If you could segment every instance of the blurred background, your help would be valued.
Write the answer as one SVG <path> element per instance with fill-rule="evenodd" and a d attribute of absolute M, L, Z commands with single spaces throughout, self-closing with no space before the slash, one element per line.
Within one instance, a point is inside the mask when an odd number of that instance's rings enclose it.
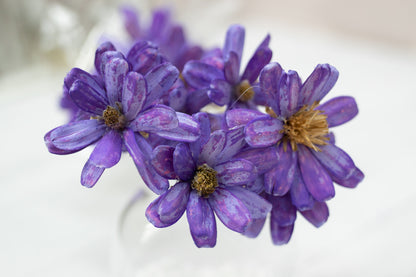
<path fill-rule="evenodd" d="M 281 271 L 277 265 L 274 272 L 263 272 L 266 276 L 416 276 L 415 250 L 416 245 L 415 200 L 416 190 L 413 171 L 416 164 L 416 135 L 414 128 L 416 89 L 416 0 L 374 0 L 226 1 L 178 0 L 174 1 L 46 0 L 0 0 L 0 112 L 3 126 L 0 141 L 0 276 L 122 276 L 118 270 L 123 262 L 114 258 L 119 217 L 126 204 L 139 188 L 140 178 L 127 154 L 117 166 L 106 171 L 94 189 L 85 189 L 78 183 L 81 170 L 90 150 L 64 157 L 48 154 L 42 138 L 49 130 L 66 122 L 69 116 L 58 106 L 64 75 L 74 66 L 87 70 L 92 68 L 93 55 L 98 42 L 109 39 L 124 43 L 126 38 L 119 11 L 120 4 L 134 5 L 140 12 L 142 22 L 148 22 L 151 10 L 160 6 L 171 6 L 175 20 L 185 25 L 189 40 L 206 47 L 221 46 L 229 23 L 240 23 L 246 27 L 246 43 L 243 60 L 247 61 L 262 38 L 269 32 L 272 38 L 273 61 L 278 61 L 286 69 L 295 69 L 304 80 L 318 63 L 330 63 L 340 71 L 340 78 L 329 96 L 350 95 L 356 97 L 361 113 L 355 120 L 334 130 L 340 147 L 347 151 L 367 176 L 355 191 L 337 187 L 337 196 L 329 202 L 331 216 L 324 226 L 317 230 L 299 216 L 290 245 L 272 248 L 276 257 L 291 256 Z M 271 243 L 267 227 L 261 235 Z M 237 276 L 232 268 L 226 276 Z"/>

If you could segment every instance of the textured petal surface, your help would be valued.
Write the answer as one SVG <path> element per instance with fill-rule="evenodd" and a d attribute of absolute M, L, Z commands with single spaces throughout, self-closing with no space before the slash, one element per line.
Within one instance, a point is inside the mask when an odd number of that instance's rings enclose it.
<path fill-rule="evenodd" d="M 174 147 L 165 145 L 159 145 L 153 150 L 151 162 L 154 168 L 158 174 L 166 178 L 171 179 L 175 179 L 178 177 L 177 176 L 174 170 L 173 163 L 173 153 L 175 149 Z"/>
<path fill-rule="evenodd" d="M 124 140 L 127 151 L 129 152 L 142 178 L 145 183 L 151 190 L 157 194 L 161 194 L 166 191 L 169 187 L 168 180 L 159 175 L 152 166 L 151 163 L 150 157 L 148 158 L 144 155 L 142 151 L 139 147 L 136 141 L 134 133 L 131 129 L 127 129 L 124 133 Z M 143 144 L 146 143 L 143 138 L 143 140 L 138 142 Z"/>
<path fill-rule="evenodd" d="M 232 128 L 238 126 L 245 125 L 251 121 L 259 117 L 263 117 L 266 115 L 261 112 L 256 110 L 244 109 L 233 109 L 226 111 L 225 117 L 226 121 L 226 122 L 229 128 Z"/>
<path fill-rule="evenodd" d="M 92 88 L 95 92 L 99 94 L 100 99 L 106 99 L 106 93 L 104 89 L 101 84 L 99 84 L 95 78 L 90 74 L 78 68 L 72 68 L 70 72 L 65 76 L 64 83 L 65 87 L 69 90 L 75 81 L 79 80 L 82 81 Z"/>
<path fill-rule="evenodd" d="M 283 196 L 272 197 L 268 197 L 268 199 L 272 204 L 271 221 L 273 221 L 277 222 L 279 226 L 284 226 L 293 225 L 296 219 L 296 212 L 297 212 L 296 208 L 292 203 L 291 198 L 289 194 Z"/>
<path fill-rule="evenodd" d="M 123 88 L 124 79 L 129 69 L 129 65 L 125 59 L 114 58 L 108 62 L 105 66 L 104 73 L 104 79 L 107 93 L 107 97 L 110 105 L 114 107 L 116 102 L 120 102 Z"/>
<path fill-rule="evenodd" d="M 282 74 L 279 85 L 279 99 L 280 115 L 285 118 L 287 118 L 294 114 L 297 110 L 299 94 L 299 91 L 302 84 L 300 78 L 296 72 L 291 70 L 286 73 Z"/>
<path fill-rule="evenodd" d="M 217 164 L 220 163 L 230 160 L 232 158 L 238 153 L 247 145 L 245 141 L 244 128 L 242 127 L 234 127 L 236 128 L 228 129 L 226 132 L 226 141 L 223 149 L 217 160 Z"/>
<path fill-rule="evenodd" d="M 160 130 L 169 130 L 178 127 L 178 119 L 175 111 L 171 108 L 167 106 L 163 105 L 157 105 L 153 107 L 146 110 L 142 112 L 137 116 L 135 120 L 130 123 L 130 127 L 135 131 L 143 131 L 156 132 Z"/>
<path fill-rule="evenodd" d="M 279 154 L 278 154 L 275 146 L 271 146 L 271 147 L 255 149 L 250 149 L 242 152 L 236 155 L 235 158 L 239 158 L 248 160 L 253 163 L 256 167 L 259 175 L 263 174 L 273 168 L 277 163 L 279 159 Z"/>
<path fill-rule="evenodd" d="M 179 178 L 181 180 L 189 180 L 193 178 L 196 167 L 190 150 L 188 145 L 184 143 L 179 143 L 176 147 L 173 154 L 173 166 L 176 174 Z"/>
<path fill-rule="evenodd" d="M 143 75 L 149 72 L 153 68 L 159 65 L 164 62 L 165 62 L 165 58 L 161 54 L 157 47 L 148 41 L 140 40 L 131 48 L 127 55 L 127 59 L 132 65 L 132 70 L 139 73 Z"/>
<path fill-rule="evenodd" d="M 216 160 L 223 149 L 225 145 L 226 139 L 226 135 L 224 131 L 220 130 L 213 132 L 210 137 L 206 144 L 203 146 L 201 152 L 199 156 L 199 161 L 205 162 L 209 165 L 212 166 L 216 164 Z"/>
<path fill-rule="evenodd" d="M 196 140 L 200 137 L 200 130 L 199 123 L 194 120 L 190 115 L 178 112 L 176 114 L 178 121 L 178 126 L 175 128 L 167 130 L 159 130 L 155 133 L 162 137 L 170 140 L 186 142 L 192 142 Z"/>
<path fill-rule="evenodd" d="M 167 224 L 172 224 L 179 220 L 185 211 L 188 201 L 190 189 L 190 183 L 182 182 L 176 184 L 167 192 L 165 194 L 164 198 L 160 202 L 158 209 L 159 218 L 163 222 Z"/>
<path fill-rule="evenodd" d="M 122 148 L 122 140 L 121 136 L 117 131 L 111 130 L 99 140 L 92 153 L 89 160 L 91 163 L 99 167 L 109 168 L 113 166 L 119 162 L 121 156 Z"/>
<path fill-rule="evenodd" d="M 237 232 L 242 233 L 246 230 L 247 227 L 250 222 L 250 213 L 248 209 L 241 200 L 227 190 L 221 188 L 217 188 L 214 193 L 209 196 L 209 202 L 211 206 L 222 223 L 230 229 Z"/>
<path fill-rule="evenodd" d="M 123 60 L 124 58 L 123 54 L 121 52 L 117 51 L 104 51 L 100 56 L 101 61 L 100 61 L 99 65 L 99 69 L 98 71 L 101 77 L 104 78 L 104 84 L 105 82 L 105 76 L 106 66 L 110 63 L 112 59 L 119 59 Z"/>
<path fill-rule="evenodd" d="M 103 136 L 106 126 L 96 120 L 83 120 L 70 123 L 56 128 L 47 133 L 44 138 L 49 151 L 56 154 L 67 154 L 75 152 L 80 150 L 93 143 Z"/>
<path fill-rule="evenodd" d="M 240 61 L 239 57 L 237 53 L 233 51 L 232 51 L 227 54 L 224 65 L 224 71 L 225 79 L 232 85 L 233 85 L 237 84 L 240 78 L 239 77 Z"/>
<path fill-rule="evenodd" d="M 271 231 L 271 235 L 273 243 L 273 244 L 278 245 L 282 245 L 287 244 L 290 240 L 293 232 L 294 226 L 294 224 L 286 226 L 279 226 L 277 222 L 273 221 L 272 220 L 270 225 Z"/>
<path fill-rule="evenodd" d="M 153 224 L 154 226 L 158 228 L 162 228 L 167 227 L 173 224 L 166 223 L 160 220 L 160 216 L 158 212 L 159 210 L 160 203 L 161 203 L 168 192 L 166 192 L 154 200 L 147 208 L 145 212 L 145 215 L 149 222 Z"/>
<path fill-rule="evenodd" d="M 306 187 L 303 181 L 302 177 L 300 173 L 300 169 L 296 168 L 295 172 L 295 176 L 291 187 L 290 193 L 292 201 L 292 202 L 297 208 L 297 209 L 301 211 L 310 209 L 313 207 L 314 201 L 312 197 Z"/>
<path fill-rule="evenodd" d="M 197 247 L 214 247 L 216 244 L 217 231 L 216 226 L 216 222 L 214 214 L 209 204 L 208 200 L 199 196 L 196 191 L 192 191 L 190 194 L 188 203 L 186 211 L 191 234 L 194 241 Z"/>
<path fill-rule="evenodd" d="M 214 80 L 213 80 L 211 84 L 207 94 L 211 101 L 216 104 L 220 106 L 226 105 L 230 102 L 232 90 L 233 90 L 232 86 L 230 84 L 224 80 L 218 79 Z"/>
<path fill-rule="evenodd" d="M 93 187 L 101 176 L 105 169 L 104 167 L 100 167 L 93 164 L 92 164 L 89 159 L 84 166 L 81 175 L 81 184 L 86 187 L 90 188 Z"/>
<path fill-rule="evenodd" d="M 316 101 L 320 101 L 332 88 L 335 84 L 338 78 L 339 73 L 335 68 L 328 64 L 319 64 L 314 70 L 304 83 L 300 91 L 300 99 L 298 107 L 305 105 L 312 105 Z"/>
<path fill-rule="evenodd" d="M 272 55 L 272 51 L 266 46 L 262 46 L 258 47 L 253 55 L 249 61 L 243 74 L 241 79 L 244 80 L 248 80 L 251 84 L 255 82 L 257 79 L 261 70 L 265 67 L 264 66 L 270 62 Z"/>
<path fill-rule="evenodd" d="M 270 63 L 264 67 L 260 73 L 260 86 L 264 95 L 266 99 L 266 104 L 273 109 L 276 114 L 280 114 L 280 110 L 278 102 L 279 98 L 279 85 L 281 77 L 283 73 L 282 67 L 277 63 Z"/>
<path fill-rule="evenodd" d="M 158 102 L 163 95 L 168 92 L 168 91 L 172 86 L 178 78 L 179 74 L 178 70 L 172 64 L 168 63 L 164 63 L 154 68 L 144 76 L 147 83 L 147 93 L 145 105 L 144 107 L 146 108 Z"/>
<path fill-rule="evenodd" d="M 316 159 L 311 152 L 312 151 L 301 145 L 299 145 L 299 152 L 298 159 L 303 181 L 304 181 L 306 187 L 315 200 L 322 202 L 331 199 L 335 194 L 334 186 L 330 177 L 324 168 L 320 164 Z"/>
<path fill-rule="evenodd" d="M 190 142 L 190 147 L 194 160 L 197 161 L 202 147 L 209 139 L 211 132 L 210 121 L 207 113 L 201 112 L 198 113 L 194 114 L 193 113 L 192 118 L 199 124 L 200 128 L 201 135 L 200 136 L 197 140 L 191 143 Z"/>
<path fill-rule="evenodd" d="M 265 147 L 270 146 L 277 143 L 277 141 L 281 139 L 283 135 L 280 131 L 281 131 L 283 127 L 283 123 L 279 120 L 275 118 L 268 116 L 258 118 L 251 121 L 247 124 L 244 131 L 246 136 L 246 141 L 250 146 L 255 147 Z"/>
<path fill-rule="evenodd" d="M 191 86 L 198 89 L 203 88 L 209 87 L 211 82 L 216 79 L 224 79 L 224 75 L 221 69 L 217 68 L 212 65 L 199 61 L 191 61 L 185 64 L 182 74 L 187 83 Z"/>
<path fill-rule="evenodd" d="M 94 64 L 97 72 L 99 73 L 101 72 L 101 68 L 102 56 L 105 52 L 110 51 L 116 51 L 116 49 L 112 43 L 110 42 L 104 42 L 98 47 L 95 53 L 95 59 Z"/>
<path fill-rule="evenodd" d="M 346 96 L 341 96 L 332 99 L 321 105 L 315 109 L 323 111 L 327 116 L 328 127 L 334 127 L 345 123 L 349 121 L 355 117 L 358 113 L 358 108 L 354 98 Z"/>
<path fill-rule="evenodd" d="M 71 98 L 78 107 L 84 111 L 98 115 L 102 115 L 103 112 L 106 108 L 108 104 L 107 100 L 101 93 L 97 91 L 82 80 L 76 80 L 71 87 L 69 91 L 69 94 Z"/>
<path fill-rule="evenodd" d="M 241 60 L 243 50 L 244 46 L 245 34 L 245 30 L 243 26 L 235 24 L 236 25 L 231 25 L 228 29 L 226 34 L 225 43 L 223 49 L 223 53 L 224 57 L 228 55 L 231 51 L 234 51 L 238 56 L 239 60 Z"/>
<path fill-rule="evenodd" d="M 231 160 L 221 164 L 216 165 L 214 169 L 217 173 L 218 182 L 225 185 L 229 186 L 238 185 L 242 185 L 247 184 L 255 180 L 257 176 L 257 170 L 253 163 L 246 160 L 240 159 L 234 159 L 236 160 Z"/>
<path fill-rule="evenodd" d="M 312 208 L 313 209 L 302 211 L 301 210 L 301 214 L 312 224 L 317 228 L 323 225 L 327 220 L 329 216 L 329 210 L 325 202 L 318 202 L 316 200 Z"/>
<path fill-rule="evenodd" d="M 123 86 L 122 101 L 123 113 L 127 120 L 131 120 L 135 118 L 142 108 L 146 98 L 146 82 L 144 78 L 141 74 L 134 72 L 129 72 L 126 77 Z"/>

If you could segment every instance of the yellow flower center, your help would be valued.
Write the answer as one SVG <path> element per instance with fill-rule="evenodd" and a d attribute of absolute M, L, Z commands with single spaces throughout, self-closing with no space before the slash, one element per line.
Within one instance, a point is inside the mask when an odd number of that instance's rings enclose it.
<path fill-rule="evenodd" d="M 217 176 L 216 178 L 217 172 L 206 164 L 203 164 L 197 168 L 196 172 L 193 179 L 191 183 L 191 187 L 197 191 L 199 195 L 205 198 L 206 198 L 215 191 L 215 189 L 218 185 Z"/>
<path fill-rule="evenodd" d="M 110 106 L 106 106 L 108 107 L 104 110 L 102 117 L 106 125 L 111 128 L 118 130 L 121 130 L 125 128 L 126 122 L 125 116 L 120 112 L 120 110 Z"/>
<path fill-rule="evenodd" d="M 236 86 L 235 90 L 235 94 L 238 100 L 244 102 L 246 102 L 252 99 L 253 98 L 255 93 L 251 85 L 248 80 L 243 80 Z"/>

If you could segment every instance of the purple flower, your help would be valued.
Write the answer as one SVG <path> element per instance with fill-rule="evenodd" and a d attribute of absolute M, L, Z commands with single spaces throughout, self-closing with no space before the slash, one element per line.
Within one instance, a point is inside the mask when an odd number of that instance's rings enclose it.
<path fill-rule="evenodd" d="M 157 174 L 150 164 L 151 147 L 146 140 L 149 133 L 153 133 L 165 138 L 183 141 L 195 141 L 199 136 L 199 125 L 190 116 L 175 112 L 172 108 L 157 104 L 159 98 L 169 90 L 178 77 L 178 70 L 169 63 L 164 63 L 151 69 L 145 76 L 130 70 L 131 66 L 119 51 L 105 51 L 101 52 L 98 48 L 96 58 L 96 68 L 102 78 L 98 78 L 78 68 L 72 69 L 65 79 L 65 84 L 69 89 L 69 95 L 80 110 L 89 115 L 89 119 L 74 121 L 54 129 L 47 133 L 44 139 L 49 151 L 55 154 L 68 154 L 76 152 L 96 142 L 96 145 L 82 172 L 81 183 L 87 187 L 92 187 L 98 180 L 105 168 L 109 168 L 118 163 L 123 149 L 127 150 L 133 159 L 145 183 L 156 193 L 160 194 L 168 189 L 168 181 Z"/>
<path fill-rule="evenodd" d="M 271 195 L 281 197 L 290 194 L 290 201 L 297 210 L 307 214 L 315 213 L 314 209 L 327 210 L 324 201 L 331 199 L 335 194 L 333 182 L 346 187 L 353 188 L 363 179 L 364 175 L 355 165 L 351 158 L 341 149 L 336 146 L 333 138 L 329 132 L 329 128 L 340 125 L 352 119 L 358 112 L 357 105 L 352 97 L 343 96 L 332 99 L 323 104 L 318 104 L 334 85 L 338 77 L 338 71 L 328 64 L 318 65 L 310 76 L 303 84 L 295 71 L 284 72 L 278 63 L 273 63 L 266 66 L 260 74 L 260 84 L 267 101 L 266 114 L 251 110 L 238 109 L 227 111 L 226 120 L 229 127 L 245 125 L 244 129 L 246 141 L 253 149 L 240 153 L 237 157 L 252 161 L 258 169 L 260 174 L 264 174 L 264 186 L 265 192 Z M 287 225 L 272 220 L 272 227 L 276 230 Z M 327 215 L 321 213 L 320 222 L 325 222 Z M 279 239 L 275 239 L 275 243 L 279 243 Z M 284 230 L 289 233 L 289 227 Z"/>
<path fill-rule="evenodd" d="M 193 116 L 199 121 L 201 128 L 201 138 L 193 143 L 179 143 L 176 147 L 166 146 L 159 146 L 154 149 L 152 163 L 158 173 L 169 179 L 178 179 L 177 183 L 151 203 L 147 209 L 146 214 L 149 221 L 157 227 L 161 228 L 169 226 L 179 220 L 185 211 L 193 240 L 198 247 L 213 247 L 216 243 L 216 225 L 214 212 L 223 224 L 232 230 L 252 237 L 257 235 L 263 226 L 266 217 L 271 209 L 271 205 L 259 195 L 244 188 L 249 183 L 255 180 L 257 174 L 255 166 L 249 161 L 242 159 L 234 159 L 233 157 L 244 144 L 244 137 L 241 128 L 235 128 L 226 132 L 221 129 L 210 134 L 209 120 L 206 114 L 200 113 Z"/>
<path fill-rule="evenodd" d="M 200 61 L 191 61 L 186 64 L 183 71 L 183 75 L 187 83 L 191 86 L 200 91 L 205 91 L 210 101 L 221 106 L 228 105 L 228 108 L 239 107 L 251 108 L 256 109 L 255 103 L 252 99 L 256 93 L 261 93 L 258 87 L 255 83 L 261 70 L 271 59 L 272 53 L 268 46 L 270 39 L 270 35 L 266 37 L 256 50 L 247 65 L 242 75 L 240 75 L 240 67 L 243 49 L 244 45 L 245 31 L 243 27 L 239 25 L 232 25 L 227 32 L 224 46 L 220 54 L 223 61 L 218 63 L 218 54 L 210 57 L 204 58 Z"/>

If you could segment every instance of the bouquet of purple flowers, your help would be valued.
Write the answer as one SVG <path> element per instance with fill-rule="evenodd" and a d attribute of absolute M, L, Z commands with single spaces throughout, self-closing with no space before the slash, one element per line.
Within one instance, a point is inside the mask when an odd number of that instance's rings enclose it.
<path fill-rule="evenodd" d="M 272 51 L 269 47 L 270 35 L 262 40 L 244 69 L 240 70 L 246 29 L 239 25 L 233 25 L 227 30 L 223 47 L 206 50 L 187 41 L 182 27 L 171 20 L 168 10 L 155 10 L 150 27 L 142 28 L 135 10 L 126 7 L 123 12 L 126 29 L 133 41 L 127 52 L 118 51 L 111 42 L 102 43 L 95 52 L 95 69 L 90 73 L 75 67 L 65 76 L 61 106 L 71 111 L 71 121 L 48 132 L 44 138 L 49 151 L 61 155 L 74 153 L 94 144 L 94 148 L 81 173 L 81 185 L 92 188 L 105 170 L 117 164 L 123 151 L 129 153 L 147 187 L 157 195 L 146 211 L 146 217 L 155 227 L 164 228 L 174 224 L 186 213 L 192 238 L 198 247 L 215 247 L 217 234 L 216 217 L 228 228 L 249 237 L 256 237 L 262 229 L 269 214 L 272 242 L 277 245 L 289 243 L 298 212 L 317 228 L 327 221 L 329 213 L 326 201 L 335 196 L 334 183 L 353 189 L 365 177 L 346 153 L 335 145 L 335 137 L 329 129 L 353 119 L 359 111 L 353 97 L 341 96 L 320 103 L 338 80 L 338 71 L 329 64 L 319 64 L 304 82 L 295 71 L 285 70 L 276 62 L 271 62 Z M 211 113 L 209 106 L 225 106 L 225 113 Z"/>

